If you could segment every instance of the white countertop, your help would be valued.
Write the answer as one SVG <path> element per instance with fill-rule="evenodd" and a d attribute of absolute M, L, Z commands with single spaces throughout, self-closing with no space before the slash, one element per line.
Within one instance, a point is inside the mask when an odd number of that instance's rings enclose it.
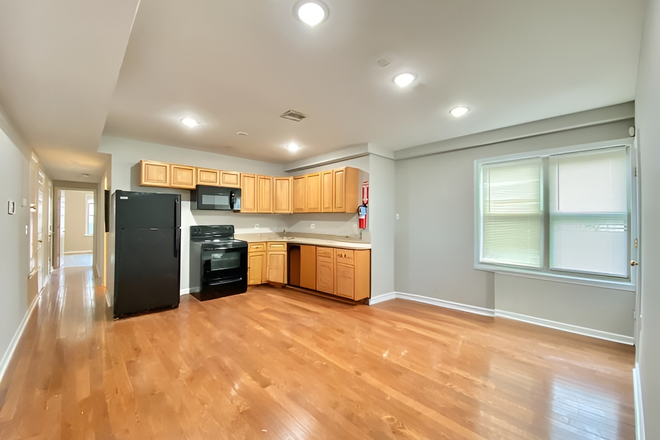
<path fill-rule="evenodd" d="M 358 250 L 367 249 L 371 249 L 371 244 L 362 242 L 350 241 L 344 241 L 338 238 L 327 238 L 305 237 L 289 236 L 283 237 L 276 234 L 262 234 L 257 233 L 253 234 L 235 234 L 235 238 L 249 242 L 284 242 L 294 244 L 301 244 L 349 249 Z"/>

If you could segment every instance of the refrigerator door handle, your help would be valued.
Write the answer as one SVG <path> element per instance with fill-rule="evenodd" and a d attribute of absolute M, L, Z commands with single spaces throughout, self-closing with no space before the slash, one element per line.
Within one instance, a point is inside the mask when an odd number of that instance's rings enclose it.
<path fill-rule="evenodd" d="M 178 258 L 179 256 L 179 249 L 181 237 L 180 220 L 180 206 L 178 197 L 174 200 L 175 230 L 174 256 Z"/>

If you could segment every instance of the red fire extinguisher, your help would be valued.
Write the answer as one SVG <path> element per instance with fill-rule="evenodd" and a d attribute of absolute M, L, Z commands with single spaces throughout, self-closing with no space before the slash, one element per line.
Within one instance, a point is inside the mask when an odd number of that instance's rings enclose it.
<path fill-rule="evenodd" d="M 362 188 L 362 205 L 359 206 L 358 209 L 359 229 L 367 229 L 367 208 L 369 197 L 369 181 L 363 181 Z"/>

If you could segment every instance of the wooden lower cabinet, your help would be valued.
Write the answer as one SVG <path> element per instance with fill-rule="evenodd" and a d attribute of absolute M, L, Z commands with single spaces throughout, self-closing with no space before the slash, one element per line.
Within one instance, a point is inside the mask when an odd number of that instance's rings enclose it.
<path fill-rule="evenodd" d="M 320 291 L 325 293 L 334 294 L 334 266 L 332 261 L 330 261 L 319 259 L 317 261 L 316 284 L 316 290 Z"/>
<path fill-rule="evenodd" d="M 267 245 L 267 253 L 268 275 L 267 281 L 272 283 L 283 284 L 287 283 L 287 245 L 283 242 L 269 242 Z"/>
<path fill-rule="evenodd" d="M 338 296 L 355 301 L 359 301 L 370 297 L 370 281 L 371 277 L 370 258 L 370 250 L 355 250 L 307 245 L 293 245 L 289 254 L 286 242 L 269 242 L 265 243 L 250 243 L 248 258 L 249 262 L 248 285 L 255 285 L 269 282 L 280 285 L 287 284 Z M 290 271 L 291 280 L 287 279 Z"/>
<path fill-rule="evenodd" d="M 300 248 L 301 251 L 300 256 L 300 287 L 315 290 L 316 288 L 316 251 L 316 246 L 306 245 L 301 245 Z"/>
<path fill-rule="evenodd" d="M 266 243 L 250 243 L 248 246 L 248 285 L 257 285 L 265 283 L 267 279 Z"/>
<path fill-rule="evenodd" d="M 258 242 L 248 244 L 248 285 L 257 285 L 269 282 L 280 284 L 287 284 L 287 250 L 286 243 L 274 242 Z"/>
<path fill-rule="evenodd" d="M 355 270 L 354 266 L 343 264 L 337 263 L 335 267 L 336 290 L 336 294 L 340 296 L 348 298 L 353 299 L 354 295 Z"/>

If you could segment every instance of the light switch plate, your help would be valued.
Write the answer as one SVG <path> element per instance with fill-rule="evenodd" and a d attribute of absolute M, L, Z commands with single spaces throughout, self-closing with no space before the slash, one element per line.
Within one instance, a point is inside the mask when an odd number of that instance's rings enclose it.
<path fill-rule="evenodd" d="M 8 202 L 8 214 L 10 215 L 14 215 L 16 211 L 16 205 L 14 201 L 10 200 Z"/>

